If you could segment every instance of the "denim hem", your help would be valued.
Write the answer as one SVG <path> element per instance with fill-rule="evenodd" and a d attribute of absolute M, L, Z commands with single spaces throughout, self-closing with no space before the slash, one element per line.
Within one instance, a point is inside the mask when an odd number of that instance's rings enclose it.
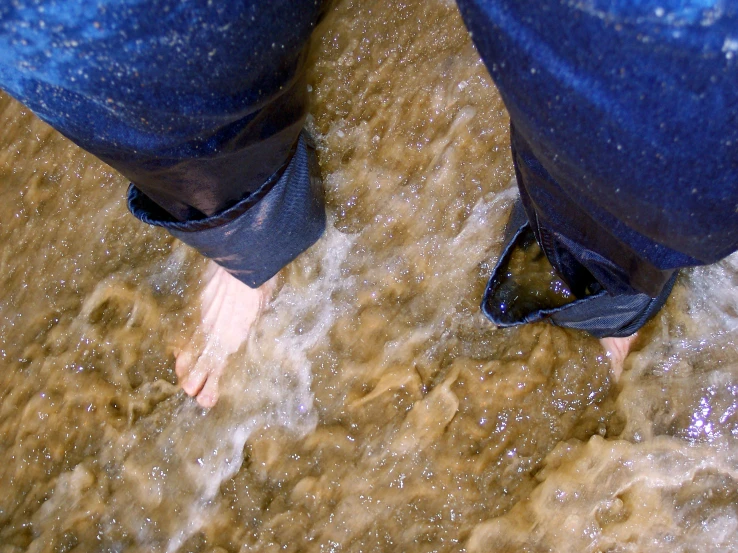
<path fill-rule="evenodd" d="M 484 314 L 499 327 L 509 327 L 546 320 L 558 326 L 582 330 L 596 337 L 623 337 L 631 335 L 639 329 L 661 309 L 671 292 L 678 274 L 676 270 L 656 298 L 641 293 L 613 295 L 603 289 L 594 294 L 578 299 L 559 307 L 548 307 L 542 305 L 515 318 L 510 318 L 502 309 L 503 301 L 497 296 L 501 282 L 502 274 L 506 272 L 509 260 L 525 231 L 530 230 L 530 225 L 519 200 L 514 207 L 506 230 L 505 245 L 486 287 L 481 307 Z"/>
<path fill-rule="evenodd" d="M 260 286 L 322 236 L 326 224 L 322 185 L 315 150 L 304 132 L 298 141 L 294 154 L 278 178 L 271 178 L 254 193 L 230 208 L 214 216 L 196 220 L 180 222 L 161 216 L 162 210 L 134 186 L 129 189 L 128 205 L 133 215 L 144 222 L 165 228 L 174 236 L 222 266 L 238 279 L 253 288 Z"/>

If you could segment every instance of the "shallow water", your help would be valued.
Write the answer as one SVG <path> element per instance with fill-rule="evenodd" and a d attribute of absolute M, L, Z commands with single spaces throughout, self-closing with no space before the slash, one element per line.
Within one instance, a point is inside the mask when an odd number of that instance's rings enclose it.
<path fill-rule="evenodd" d="M 506 114 L 451 2 L 356 1 L 340 2 L 316 31 L 311 62 L 312 131 L 318 140 L 331 220 L 325 237 L 284 272 L 278 294 L 243 350 L 233 357 L 219 406 L 207 413 L 176 389 L 172 350 L 193 337 L 202 260 L 159 230 L 143 226 L 124 211 L 125 180 L 56 134 L 12 100 L 2 99 L 0 238 L 0 379 L 0 553 L 78 551 L 244 552 L 251 551 L 721 551 L 738 549 L 738 324 L 738 257 L 683 274 L 665 310 L 641 332 L 620 383 L 613 383 L 597 340 L 544 324 L 497 331 L 486 322 L 478 308 L 486 279 L 501 247 L 503 227 L 514 196 Z"/>

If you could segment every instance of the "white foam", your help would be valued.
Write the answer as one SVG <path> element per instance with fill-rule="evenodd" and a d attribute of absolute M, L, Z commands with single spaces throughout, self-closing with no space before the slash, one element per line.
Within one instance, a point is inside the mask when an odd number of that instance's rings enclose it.
<path fill-rule="evenodd" d="M 690 315 L 697 320 L 703 337 L 707 337 L 711 334 L 722 334 L 735 332 L 738 328 L 738 287 L 736 287 L 736 277 L 738 273 L 738 252 L 715 264 L 707 266 L 694 268 L 685 273 L 689 296 L 689 305 Z"/>
<path fill-rule="evenodd" d="M 329 300 L 334 289 L 354 286 L 352 279 L 341 277 L 341 267 L 353 245 L 354 237 L 341 233 L 334 228 L 333 222 L 329 221 L 327 231 L 311 252 L 311 256 L 321 260 L 319 274 L 307 282 L 286 282 L 250 337 L 246 353 L 241 359 L 247 367 L 235 367 L 236 377 L 228 382 L 223 400 L 232 397 L 231 408 L 235 411 L 227 419 L 227 424 L 218 423 L 216 446 L 189 465 L 187 477 L 197 488 L 181 527 L 170 540 L 167 549 L 169 553 L 177 551 L 185 541 L 208 522 L 210 515 L 210 503 L 217 495 L 223 482 L 231 478 L 241 468 L 245 444 L 255 430 L 266 427 L 282 427 L 300 436 L 313 431 L 317 424 L 311 389 L 311 365 L 306 354 L 324 339 L 343 307 Z M 178 416 L 187 419 L 198 418 L 198 411 L 191 403 L 182 407 Z M 308 327 L 304 323 L 309 319 L 315 323 Z"/>

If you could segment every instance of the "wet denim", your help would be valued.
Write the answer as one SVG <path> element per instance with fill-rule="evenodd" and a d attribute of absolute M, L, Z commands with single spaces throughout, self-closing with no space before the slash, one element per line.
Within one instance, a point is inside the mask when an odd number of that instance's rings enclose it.
<path fill-rule="evenodd" d="M 541 244 L 540 229 L 534 229 L 535 223 L 530 223 L 520 198 L 514 205 L 505 233 L 505 245 L 495 266 L 484 294 L 481 306 L 483 313 L 499 326 L 505 327 L 547 320 L 556 325 L 585 331 L 596 337 L 628 337 L 639 329 L 663 307 L 675 284 L 678 271 L 671 271 L 671 275 L 655 297 L 636 292 L 626 292 L 619 294 L 611 294 L 596 281 L 590 281 L 586 289 L 578 290 L 575 300 L 560 306 L 547 305 L 541 300 L 535 308 L 527 310 L 516 309 L 514 291 L 503 292 L 504 280 L 516 277 L 509 262 L 516 248 L 521 248 L 527 232 L 531 233 L 537 242 Z M 576 258 L 587 258 L 596 254 L 581 249 L 577 244 L 568 242 L 566 251 Z M 547 260 L 556 259 L 547 254 Z M 545 254 L 546 248 L 542 247 Z"/>
<path fill-rule="evenodd" d="M 578 296 L 595 282 L 617 303 L 619 296 L 643 294 L 657 299 L 672 281 L 677 268 L 715 262 L 738 249 L 738 2 L 734 0 L 586 0 L 458 0 L 461 13 L 511 116 L 511 141 L 521 197 L 531 225 L 550 262 Z M 611 335 L 617 335 L 623 328 L 611 328 Z"/>
<path fill-rule="evenodd" d="M 257 287 L 270 278 L 303 251 L 302 245 L 311 244 L 319 238 L 325 227 L 322 181 L 314 148 L 306 135 L 300 137 L 294 154 L 285 168 L 266 181 L 259 189 L 231 207 L 205 219 L 178 222 L 132 184 L 129 189 L 128 203 L 130 211 L 144 222 L 164 227 L 177 238 L 187 243 L 228 270 L 233 275 L 251 287 Z"/>
<path fill-rule="evenodd" d="M 306 44 L 323 7 L 320 0 L 292 0 L 227 2 L 163 0 L 21 0 L 0 3 L 0 86 L 60 132 L 122 173 L 134 183 L 129 203 L 138 207 L 133 214 L 149 222 L 172 229 L 178 237 L 218 260 L 230 259 L 228 269 L 255 287 L 315 241 L 325 227 L 325 214 L 314 207 L 320 202 L 305 163 L 299 171 L 290 163 L 297 150 L 304 161 L 308 158 L 305 142 L 298 142 L 306 114 L 307 94 L 303 70 Z M 239 227 L 252 229 L 241 241 L 227 237 L 222 214 L 237 205 L 259 211 L 258 236 L 254 236 L 254 224 Z M 289 213 L 293 224 L 288 233 L 283 226 Z M 246 219 L 256 217 L 241 210 Z M 271 185 L 280 189 L 269 195 Z M 255 251 L 263 258 L 256 264 Z"/>

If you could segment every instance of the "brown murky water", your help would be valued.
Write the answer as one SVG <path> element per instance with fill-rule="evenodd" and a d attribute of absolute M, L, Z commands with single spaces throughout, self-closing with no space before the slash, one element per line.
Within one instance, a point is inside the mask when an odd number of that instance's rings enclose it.
<path fill-rule="evenodd" d="M 46 127 L 15 102 L 2 98 L 0 248 L 0 553 L 32 552 L 511 551 L 738 551 L 738 292 L 738 257 L 683 275 L 665 311 L 643 330 L 620 383 L 613 384 L 596 340 L 544 324 L 505 330 L 493 329 L 477 309 L 487 276 L 499 252 L 508 209 L 514 197 L 505 112 L 451 2 L 340 1 L 316 33 L 311 69 L 312 129 L 318 138 L 331 219 L 326 236 L 284 272 L 278 295 L 242 351 L 233 357 L 221 403 L 208 413 L 176 389 L 171 350 L 193 336 L 202 259 L 158 230 L 143 226 L 124 211 L 124 179 Z"/>

